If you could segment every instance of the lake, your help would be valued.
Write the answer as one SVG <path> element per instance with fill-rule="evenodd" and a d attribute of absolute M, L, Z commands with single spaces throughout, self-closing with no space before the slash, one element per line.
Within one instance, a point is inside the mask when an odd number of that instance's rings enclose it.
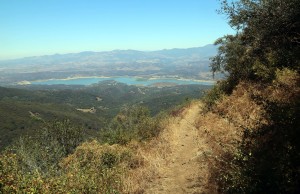
<path fill-rule="evenodd" d="M 103 81 L 112 80 L 129 85 L 151 86 L 163 84 L 164 85 L 186 85 L 190 84 L 209 85 L 214 85 L 214 81 L 206 81 L 187 79 L 164 78 L 157 78 L 148 79 L 137 77 L 89 77 L 85 78 L 79 78 L 59 79 L 41 80 L 35 81 L 31 81 L 31 84 L 40 85 L 56 85 L 60 84 L 69 85 L 89 85 L 97 83 Z"/>

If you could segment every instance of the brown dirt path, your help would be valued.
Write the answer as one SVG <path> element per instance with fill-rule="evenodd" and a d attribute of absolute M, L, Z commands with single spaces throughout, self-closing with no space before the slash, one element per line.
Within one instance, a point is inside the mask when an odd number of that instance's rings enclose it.
<path fill-rule="evenodd" d="M 201 193 L 207 193 L 205 186 L 207 185 L 208 175 L 208 166 L 205 162 L 201 163 L 201 156 L 204 150 L 207 150 L 206 144 L 203 139 L 199 138 L 199 132 L 195 126 L 195 122 L 199 116 L 202 105 L 199 101 L 191 104 L 191 106 L 187 108 L 182 115 L 175 119 L 175 122 L 171 122 L 164 131 L 162 135 L 168 144 L 169 144 L 170 152 L 164 160 L 158 169 L 158 176 L 148 187 L 145 192 L 148 194 L 186 194 L 190 193 L 194 194 Z"/>

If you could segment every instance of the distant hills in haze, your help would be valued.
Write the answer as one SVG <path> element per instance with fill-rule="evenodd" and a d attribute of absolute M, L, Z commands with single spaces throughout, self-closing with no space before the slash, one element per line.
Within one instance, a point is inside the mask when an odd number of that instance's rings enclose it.
<path fill-rule="evenodd" d="M 0 66 L 15 65 L 22 65 L 26 64 L 31 65 L 35 63 L 38 63 L 42 65 L 47 64 L 73 62 L 84 62 L 89 63 L 92 59 L 94 63 L 95 62 L 101 62 L 122 61 L 124 62 L 140 60 L 167 59 L 194 58 L 203 59 L 207 59 L 212 56 L 216 54 L 216 46 L 210 44 L 202 47 L 198 47 L 183 49 L 176 48 L 172 49 L 167 49 L 155 51 L 148 51 L 126 50 L 117 50 L 100 52 L 86 51 L 78 53 L 62 54 L 58 54 L 38 56 L 28 57 L 10 60 L 4 60 L 0 61 Z"/>
<path fill-rule="evenodd" d="M 209 58 L 215 55 L 217 51 L 217 47 L 213 45 L 208 45 L 201 47 L 190 48 L 184 49 L 169 49 L 154 51 L 121 50 L 117 50 L 102 52 L 85 51 L 85 52 L 65 54 L 59 54 L 39 56 L 29 57 L 11 60 L 0 61 L 0 82 L 7 83 L 18 81 L 29 80 L 55 78 L 61 78 L 73 76 L 173 76 L 186 77 L 200 79 L 209 79 L 208 74 L 209 70 Z"/>

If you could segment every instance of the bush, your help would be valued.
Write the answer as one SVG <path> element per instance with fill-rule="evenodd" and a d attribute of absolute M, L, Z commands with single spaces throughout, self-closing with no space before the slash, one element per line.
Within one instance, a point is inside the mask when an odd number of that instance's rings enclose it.
<path fill-rule="evenodd" d="M 222 98 L 222 96 L 227 95 L 225 94 L 230 94 L 235 86 L 236 86 L 236 83 L 234 83 L 229 80 L 224 80 L 222 81 L 218 81 L 216 85 L 210 90 L 208 90 L 204 97 L 203 96 L 202 101 L 204 102 L 205 108 L 204 106 L 204 111 L 206 111 L 211 110 L 218 100 Z"/>
<path fill-rule="evenodd" d="M 0 155 L 0 193 L 42 193 L 43 182 L 41 176 L 38 171 L 30 172 L 24 170 L 22 160 L 19 156 L 15 154 L 10 151 L 6 151 Z"/>
<path fill-rule="evenodd" d="M 123 184 L 122 179 L 128 168 L 129 162 L 132 159 L 127 157 L 128 158 L 121 157 L 126 153 L 131 151 L 123 147 L 114 145 L 112 146 L 99 144 L 96 140 L 91 142 L 87 142 L 78 147 L 75 152 L 62 160 L 60 164 L 64 170 L 62 175 L 58 177 L 59 182 L 56 189 L 57 190 L 60 188 L 64 190 L 64 191 L 81 193 L 123 193 L 125 187 Z M 61 182 L 64 182 L 64 184 L 59 183 Z"/>
<path fill-rule="evenodd" d="M 51 173 L 53 169 L 58 169 L 58 164 L 61 159 L 74 151 L 75 148 L 83 141 L 84 137 L 84 132 L 82 128 L 72 126 L 69 120 L 63 121 L 55 121 L 51 123 L 45 123 L 43 128 L 37 131 L 34 135 L 30 136 L 25 136 L 21 137 L 17 143 L 13 147 L 14 153 L 18 156 L 21 163 L 22 169 L 28 172 L 36 172 L 36 171 L 45 175 Z"/>
<path fill-rule="evenodd" d="M 102 129 L 99 135 L 101 142 L 105 143 L 114 144 L 128 144 L 132 140 L 143 141 L 149 139 L 158 135 L 160 130 L 159 120 L 151 117 L 148 109 L 144 107 L 139 106 L 135 106 L 131 107 L 125 106 L 120 112 L 111 122 L 107 129 Z"/>

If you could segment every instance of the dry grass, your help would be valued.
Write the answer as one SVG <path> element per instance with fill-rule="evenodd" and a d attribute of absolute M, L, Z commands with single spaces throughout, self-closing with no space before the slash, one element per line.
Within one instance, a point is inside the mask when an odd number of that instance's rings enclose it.
<path fill-rule="evenodd" d="M 205 141 L 206 149 L 204 149 L 202 154 L 203 156 L 202 162 L 206 162 L 209 166 L 209 178 L 207 184 L 208 190 L 212 193 L 218 193 L 218 185 L 217 180 L 220 179 L 220 172 L 227 170 L 230 168 L 236 168 L 230 162 L 238 151 L 238 146 L 242 139 L 243 133 L 245 129 L 257 129 L 263 125 L 269 124 L 265 109 L 263 104 L 259 104 L 253 100 L 253 91 L 257 91 L 257 88 L 250 84 L 245 82 L 239 84 L 230 96 L 225 96 L 217 102 L 211 112 L 207 112 L 199 116 L 197 123 L 197 125 L 200 134 Z"/>
<path fill-rule="evenodd" d="M 240 141 L 241 137 L 241 128 L 237 127 L 231 122 L 227 119 L 221 117 L 214 113 L 210 112 L 199 116 L 197 123 L 197 127 L 202 140 L 202 148 L 199 162 L 203 165 L 207 165 L 208 170 L 203 172 L 202 176 L 207 176 L 207 181 L 205 185 L 209 193 L 218 193 L 218 187 L 216 182 L 216 178 L 220 175 L 212 173 L 217 171 L 215 170 L 223 166 L 218 165 L 224 158 L 224 153 L 234 153 L 236 150 L 236 144 Z"/>
<path fill-rule="evenodd" d="M 256 103 L 253 99 L 253 91 L 257 90 L 251 84 L 242 82 L 236 88 L 230 96 L 226 96 L 220 101 L 216 105 L 216 106 L 212 111 L 218 114 L 232 122 L 236 125 L 245 129 L 255 129 L 265 125 L 270 124 L 266 116 L 266 112 L 262 104 Z"/>
<path fill-rule="evenodd" d="M 136 193 L 134 194 L 144 193 L 145 190 L 148 189 L 149 183 L 153 182 L 154 179 L 159 176 L 158 172 L 158 168 L 159 168 L 163 165 L 166 155 L 169 151 L 169 147 L 162 139 L 158 138 L 158 139 L 153 140 L 149 143 L 143 145 L 139 144 L 131 143 L 131 147 L 135 149 L 135 154 L 137 158 L 144 162 L 137 168 L 131 169 L 128 174 L 124 181 L 126 188 L 127 193 Z"/>

